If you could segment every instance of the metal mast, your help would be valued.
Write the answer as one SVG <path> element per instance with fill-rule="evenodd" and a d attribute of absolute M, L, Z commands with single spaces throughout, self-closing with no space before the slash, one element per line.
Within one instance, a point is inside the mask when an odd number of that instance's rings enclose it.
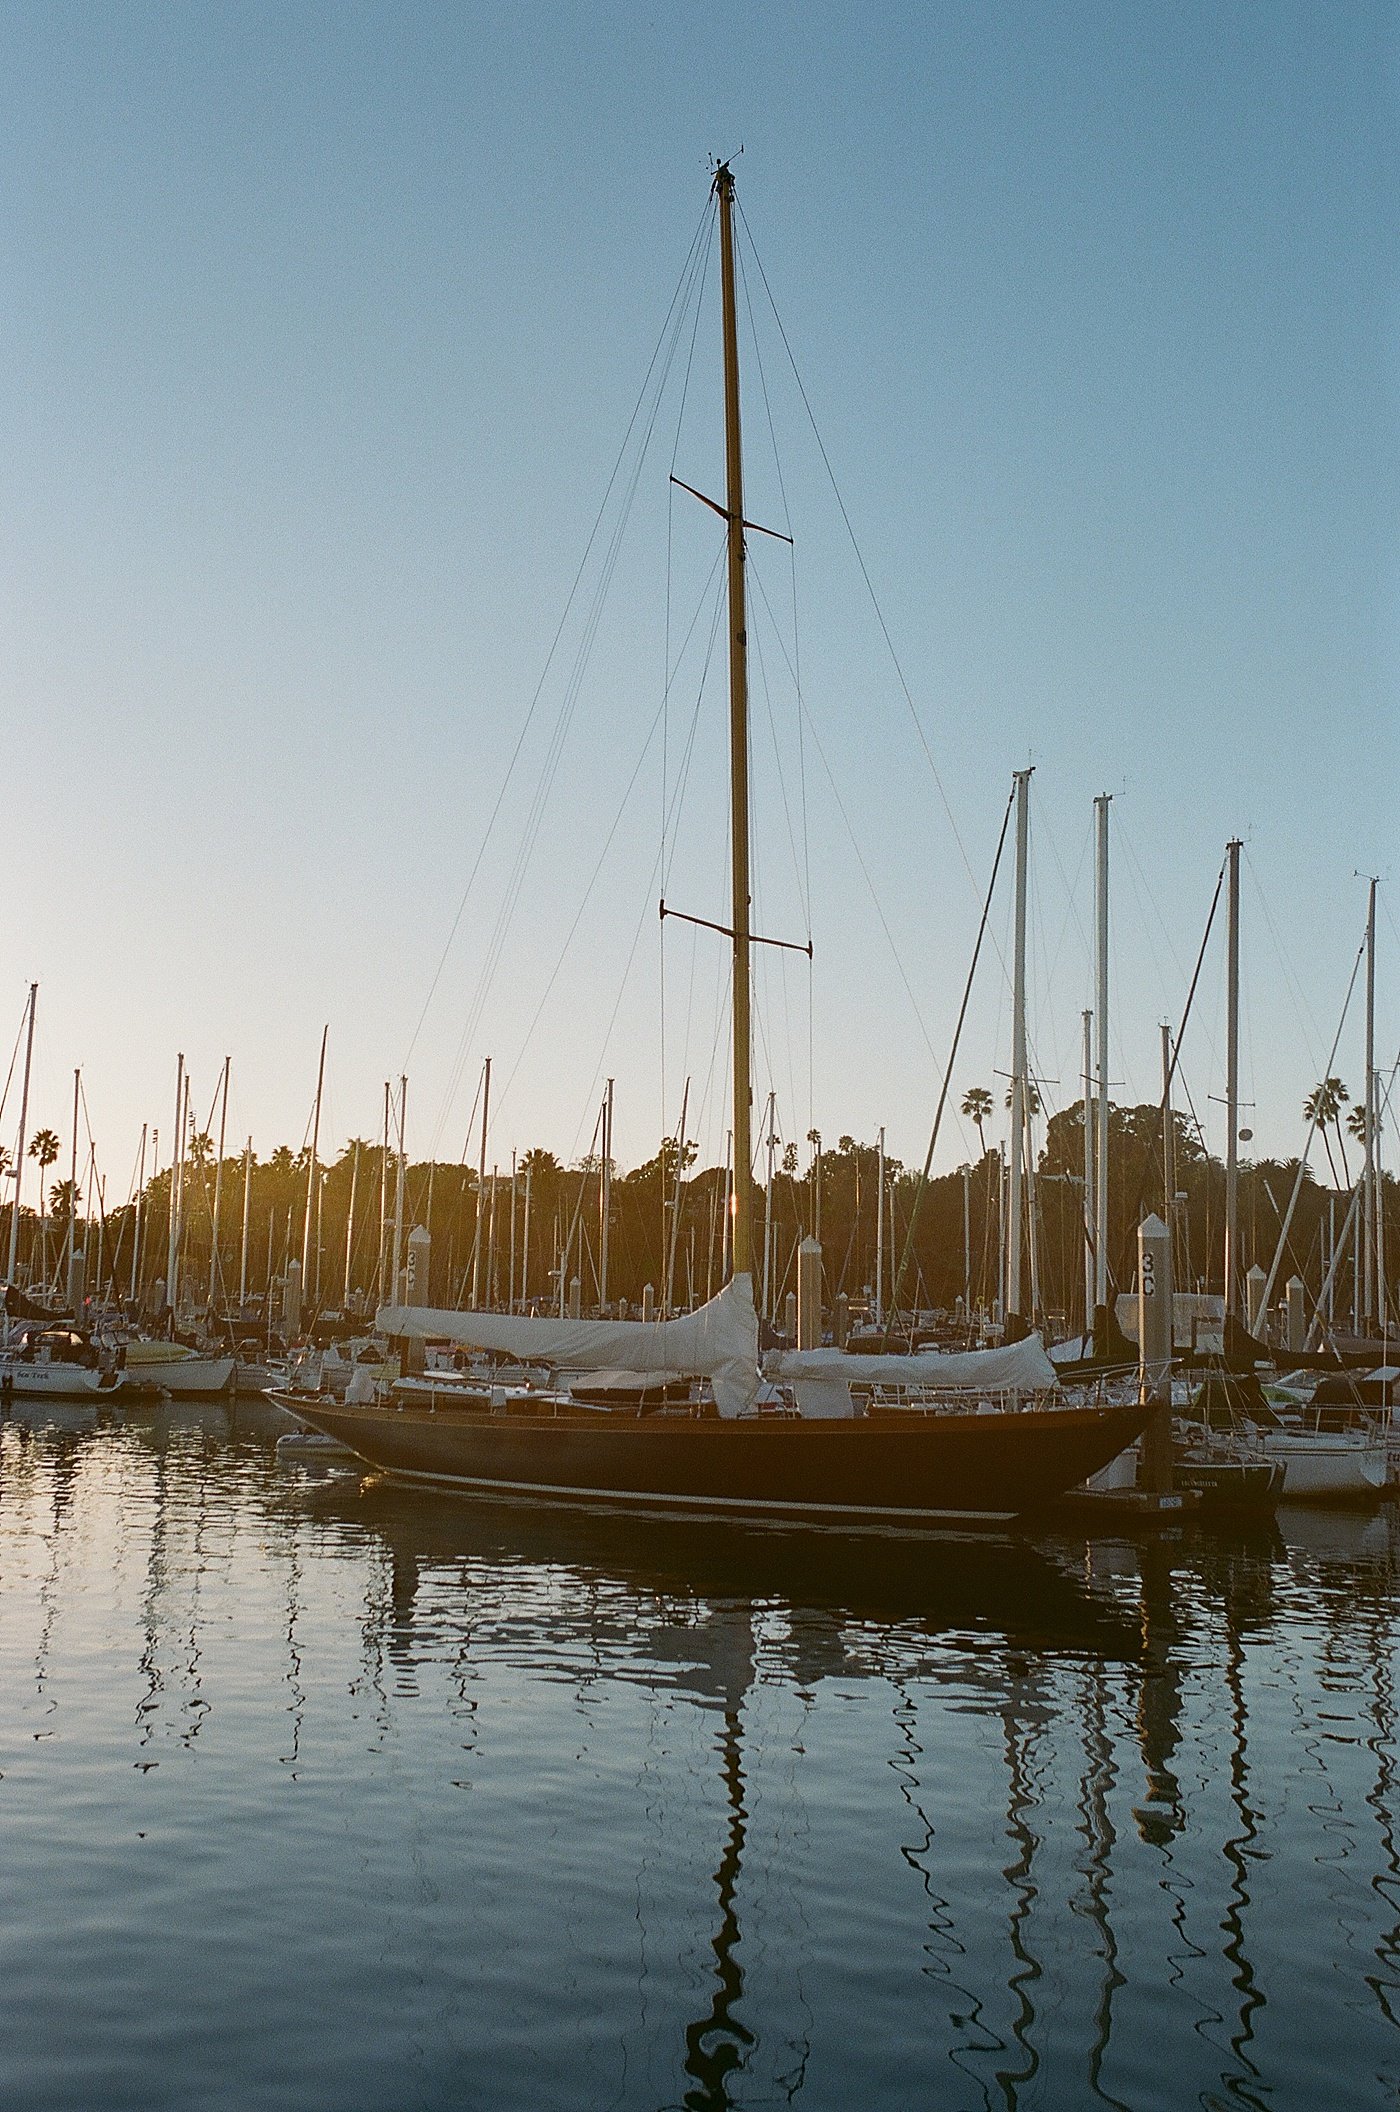
<path fill-rule="evenodd" d="M 247 1299 L 252 1147 L 253 1141 L 250 1135 L 245 1146 L 243 1196 L 240 1247 L 240 1283 L 239 1296 L 240 1318 Z"/>
<path fill-rule="evenodd" d="M 599 1313 L 608 1303 L 610 1222 L 611 1212 L 611 1168 L 614 1103 L 614 1079 L 607 1079 L 602 1114 L 602 1156 L 600 1173 L 599 1280 Z"/>
<path fill-rule="evenodd" d="M 1375 937 L 1377 880 L 1372 877 L 1369 882 L 1366 939 L 1366 974 L 1363 1209 L 1362 1218 L 1365 1256 L 1363 1317 L 1368 1331 L 1374 1328 L 1379 1310 L 1377 1258 L 1378 1249 L 1376 1156 L 1377 1102 L 1375 1058 Z"/>
<path fill-rule="evenodd" d="M 1084 1330 L 1086 1338 L 1092 1328 L 1095 1302 L 1097 1241 L 1094 1168 L 1095 1160 L 1095 1137 L 1091 1104 L 1093 1061 L 1093 1013 L 1086 1009 L 1082 1015 L 1083 1037 L 1083 1096 L 1082 1100 L 1083 1132 L 1082 1206 L 1084 1239 L 1084 1293 L 1085 1307 Z"/>
<path fill-rule="evenodd" d="M 726 445 L 726 506 L 729 622 L 731 829 L 732 862 L 731 907 L 733 953 L 733 1276 L 751 1277 L 753 1264 L 751 1106 L 749 767 L 744 522 L 733 222 L 734 180 L 728 163 L 720 163 L 713 181 L 719 206 Z"/>
<path fill-rule="evenodd" d="M 471 1289 L 472 1310 L 480 1310 L 480 1304 L 485 1198 L 487 1137 L 489 1117 L 491 1058 L 486 1056 L 484 1063 L 476 1212 L 473 1243 Z"/>
<path fill-rule="evenodd" d="M 208 1297 L 207 1303 L 210 1316 L 214 1311 L 216 1295 L 222 1287 L 219 1266 L 219 1236 L 224 1153 L 225 1149 L 231 1058 L 226 1055 L 223 1071 L 218 1151 L 212 1209 L 212 1232 Z"/>
<path fill-rule="evenodd" d="M 1095 799 L 1096 826 L 1097 1132 L 1095 1159 L 1096 1189 L 1094 1211 L 1095 1245 L 1095 1306 L 1104 1306 L 1108 1300 L 1109 1020 L 1109 807 L 1111 795 L 1103 794 Z"/>
<path fill-rule="evenodd" d="M 360 1153 L 360 1144 L 357 1138 L 353 1143 L 351 1182 L 346 1230 L 344 1282 L 342 1298 L 342 1310 L 348 1310 L 353 1256 L 353 1242 Z"/>
<path fill-rule="evenodd" d="M 321 1114 L 328 1029 L 328 1023 L 323 1028 L 318 1068 L 318 1079 L 314 1106 L 310 1158 L 308 1168 L 306 1202 L 303 1231 L 302 1272 L 303 1293 L 307 1294 L 310 1264 L 313 1209 L 316 1187 L 319 1144 L 319 1128 Z M 317 1259 L 319 1275 L 319 1236 Z"/>
<path fill-rule="evenodd" d="M 78 1167 L 78 1131 L 81 1071 L 75 1067 L 74 1075 L 73 1120 L 71 1152 L 70 1190 L 66 1265 L 69 1284 L 73 1279 L 73 1265 L 76 1248 L 76 1210 L 78 1195 L 77 1173 Z"/>
<path fill-rule="evenodd" d="M 398 1107 L 398 1139 L 393 1226 L 391 1302 L 397 1304 L 400 1298 L 400 1277 L 403 1261 L 404 1205 L 406 1167 L 405 1149 L 407 1077 L 401 1074 Z"/>
<path fill-rule="evenodd" d="M 884 1241 L 885 1147 L 885 1129 L 882 1124 L 878 1134 L 877 1157 L 876 1242 L 874 1320 L 876 1326 L 883 1325 Z"/>
<path fill-rule="evenodd" d="M 1011 1132 L 1010 1185 L 1008 1204 L 1005 1312 L 1007 1322 L 1022 1312 L 1022 1239 L 1026 1088 L 1026 948 L 1029 785 L 1032 769 L 1015 773 L 1016 817 L 1015 916 L 1013 972 L 1013 1044 L 1010 1128 Z"/>
<path fill-rule="evenodd" d="M 26 1047 L 17 1150 L 14 1171 L 14 1197 L 11 1219 L 7 1277 L 10 1284 L 14 1284 L 17 1266 L 20 1200 L 24 1161 L 37 993 L 38 983 L 30 985 Z M 40 1215 L 43 1215 L 43 1168 L 40 1168 Z"/>
<path fill-rule="evenodd" d="M 1236 839 L 1227 844 L 1227 1059 L 1226 1112 L 1227 1118 L 1224 1264 L 1224 1309 L 1227 1317 L 1237 1316 L 1238 1262 L 1239 1012 L 1239 978 L 1240 904 L 1239 859 L 1242 843 Z"/>
<path fill-rule="evenodd" d="M 1161 1022 L 1161 1036 L 1163 1135 L 1162 1139 L 1164 1198 L 1163 1218 L 1168 1230 L 1174 1287 L 1176 1282 L 1176 1245 L 1175 1240 L 1176 1218 L 1176 1136 L 1171 1096 L 1173 1059 L 1170 1024 Z"/>
<path fill-rule="evenodd" d="M 138 1296 L 141 1243 L 144 1215 L 145 1185 L 145 1169 L 147 1146 L 148 1125 L 143 1123 L 140 1143 L 139 1166 L 136 1189 L 133 1231 L 133 1248 L 130 1281 L 130 1302 L 134 1308 Z"/>
<path fill-rule="evenodd" d="M 170 1173 L 166 1276 L 166 1300 L 173 1313 L 177 1266 L 178 1224 L 178 1174 L 183 1117 L 184 1073 L 184 1058 L 181 1052 L 177 1057 L 177 1081 L 175 1102 L 174 1141 Z"/>

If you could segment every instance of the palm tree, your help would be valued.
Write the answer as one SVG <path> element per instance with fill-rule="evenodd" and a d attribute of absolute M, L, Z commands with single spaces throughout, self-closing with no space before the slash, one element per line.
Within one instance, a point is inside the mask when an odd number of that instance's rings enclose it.
<path fill-rule="evenodd" d="M 1024 1092 L 1024 1103 L 1027 1114 L 1031 1117 L 1037 1116 L 1041 1111 L 1041 1103 L 1038 1090 L 1032 1081 L 1026 1080 Z M 1010 1086 L 1005 1097 L 1006 1108 L 1010 1109 L 1013 1103 L 1014 1086 Z"/>
<path fill-rule="evenodd" d="M 982 1155 L 986 1155 L 984 1124 L 993 1112 L 994 1103 L 991 1093 L 983 1087 L 975 1086 L 968 1090 L 962 1102 L 961 1111 L 964 1117 L 972 1121 L 977 1129 Z"/>
<path fill-rule="evenodd" d="M 1349 1091 L 1341 1079 L 1334 1076 L 1322 1080 L 1304 1102 L 1303 1111 L 1306 1117 L 1321 1130 L 1334 1186 L 1338 1186 L 1335 1162 L 1328 1136 L 1328 1123 L 1332 1125 L 1341 1155 L 1343 1175 L 1342 1185 L 1349 1188 L 1350 1180 L 1340 1123 L 1341 1110 L 1350 1100 Z"/>
<path fill-rule="evenodd" d="M 1367 1115 L 1363 1106 L 1358 1102 L 1352 1108 L 1346 1122 L 1347 1133 L 1364 1146 L 1367 1132 Z M 1378 1118 L 1375 1129 L 1379 1132 L 1381 1125 Z"/>
<path fill-rule="evenodd" d="M 197 1169 L 205 1167 L 209 1163 L 213 1149 L 212 1135 L 208 1132 L 201 1132 L 190 1137 L 187 1152 L 188 1164 Z"/>
<path fill-rule="evenodd" d="M 70 1180 L 64 1180 L 54 1184 L 49 1192 L 49 1202 L 52 1215 L 56 1221 L 66 1221 L 75 1214 L 77 1205 L 81 1200 L 81 1190 Z"/>
<path fill-rule="evenodd" d="M 46 1127 L 37 1131 L 31 1140 L 28 1155 L 37 1161 L 40 1173 L 40 1273 L 42 1278 L 47 1268 L 47 1223 L 45 1214 L 44 1175 L 48 1169 L 58 1158 L 60 1150 L 60 1139 L 52 1129 Z"/>

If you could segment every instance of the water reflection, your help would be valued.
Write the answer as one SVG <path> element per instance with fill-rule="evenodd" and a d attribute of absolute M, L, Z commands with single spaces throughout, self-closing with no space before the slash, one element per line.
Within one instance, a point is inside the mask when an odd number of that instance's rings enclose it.
<path fill-rule="evenodd" d="M 111 1997 L 110 1934 L 139 1899 L 83 1818 L 106 1799 L 106 1830 L 157 1840 L 172 1945 L 218 1941 L 261 1996 L 299 2102 L 684 2105 L 704 2112 L 765 2102 L 1270 2106 L 1394 2102 L 1400 1923 L 1396 1750 L 1397 1550 L 1392 1518 L 1305 1518 L 1250 1541 L 1168 1536 L 1136 1544 L 959 1536 L 865 1542 L 444 1500 L 279 1468 L 261 1410 L 12 1415 L 0 1429 L 0 1820 L 13 1854 L 1 1901 L 28 1960 L 0 2001 L 11 2010 L 73 1950 L 72 1924 L 48 1926 L 24 1889 L 41 1865 L 72 1903 L 95 1881 L 109 1886 L 76 1964 L 86 1991 Z M 167 1994 L 168 1952 L 138 1965 L 124 1936 L 125 2006 L 70 2004 L 29 2066 L 27 2104 L 59 2104 L 78 2057 L 115 2103 Z M 178 2104 L 200 2097 L 190 2021 L 174 2023 L 140 2102 Z M 264 2101 L 249 2013 L 218 2013 L 230 2104 Z M 245 1890 L 210 1872 L 230 1828 L 250 1865 Z"/>

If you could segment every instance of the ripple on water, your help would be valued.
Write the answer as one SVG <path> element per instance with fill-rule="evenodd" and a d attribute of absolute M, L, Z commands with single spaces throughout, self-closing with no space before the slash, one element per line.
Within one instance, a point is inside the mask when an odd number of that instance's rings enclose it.
<path fill-rule="evenodd" d="M 946 1542 L 878 1547 L 436 1502 L 280 1468 L 269 1419 L 210 1415 L 10 1421 L 0 1430 L 0 1960 L 8 2103 L 23 2107 L 446 2107 L 848 2105 L 1382 2106 L 1396 2100 L 1400 1898 L 1396 1801 L 1396 1545 L 1393 1521 L 1308 1518 L 1265 1545 Z"/>

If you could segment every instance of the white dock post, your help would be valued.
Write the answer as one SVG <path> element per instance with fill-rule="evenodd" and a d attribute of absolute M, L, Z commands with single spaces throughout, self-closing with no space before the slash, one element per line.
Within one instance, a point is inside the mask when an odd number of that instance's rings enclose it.
<path fill-rule="evenodd" d="M 797 1346 L 802 1349 L 815 1348 L 821 1345 L 822 1319 L 821 1285 L 822 1273 L 822 1248 L 817 1240 L 810 1235 L 802 1241 L 798 1251 Z"/>

